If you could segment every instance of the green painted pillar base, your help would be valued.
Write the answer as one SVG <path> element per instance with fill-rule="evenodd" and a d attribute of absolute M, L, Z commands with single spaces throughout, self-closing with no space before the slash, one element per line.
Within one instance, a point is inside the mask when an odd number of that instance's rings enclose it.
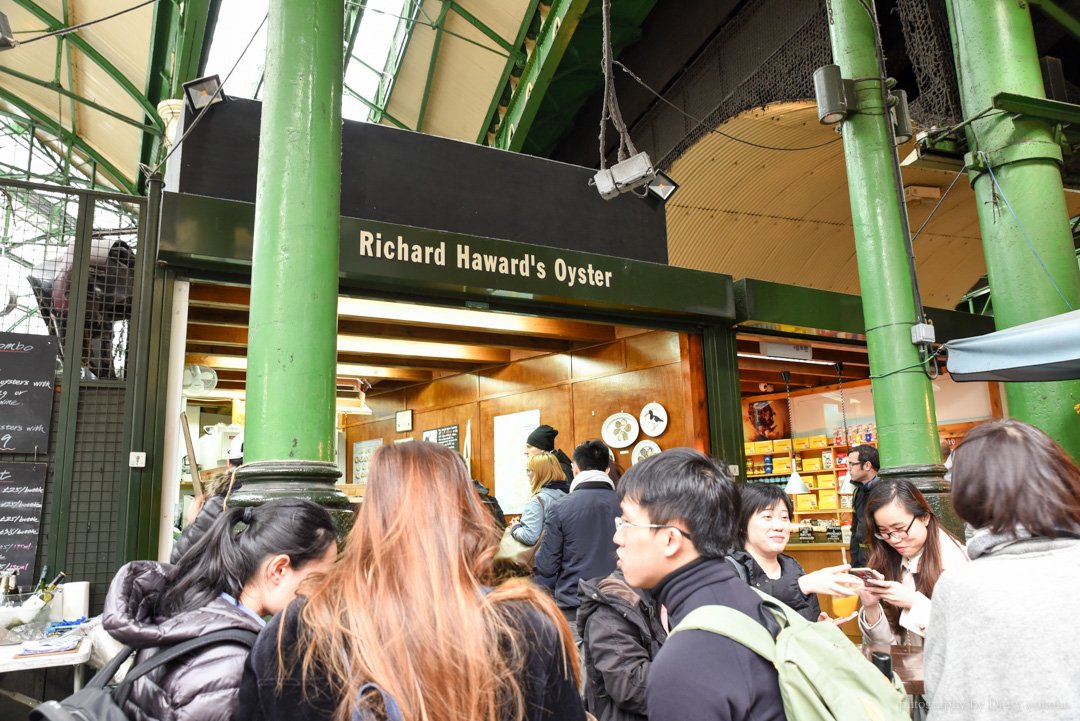
<path fill-rule="evenodd" d="M 958 538 L 962 540 L 964 536 L 964 523 L 956 514 L 951 503 L 951 486 L 945 479 L 946 466 L 938 464 L 930 465 L 911 465 L 897 466 L 880 469 L 879 476 L 887 480 L 907 480 L 916 486 L 922 493 L 941 524 Z"/>
<path fill-rule="evenodd" d="M 355 516 L 353 507 L 346 495 L 334 485 L 341 474 L 335 463 L 297 460 L 293 461 L 257 461 L 243 465 L 236 472 L 236 483 L 242 486 L 230 495 L 229 504 L 240 506 L 254 506 L 276 499 L 301 497 L 323 506 L 331 513 L 337 523 L 339 540 L 344 540 L 353 526 Z"/>

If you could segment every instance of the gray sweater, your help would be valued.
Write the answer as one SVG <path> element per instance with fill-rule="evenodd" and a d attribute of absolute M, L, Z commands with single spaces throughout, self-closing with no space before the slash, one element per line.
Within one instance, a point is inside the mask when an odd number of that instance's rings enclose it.
<path fill-rule="evenodd" d="M 1022 719 L 1026 721 L 1074 721 L 1080 718 L 1080 646 L 1076 623 L 1077 600 L 1080 596 L 1080 539 L 1008 538 L 980 532 L 966 546 L 972 562 L 945 571 L 935 587 L 924 657 L 925 691 L 930 707 L 930 721 L 998 721 L 1002 719 Z"/>

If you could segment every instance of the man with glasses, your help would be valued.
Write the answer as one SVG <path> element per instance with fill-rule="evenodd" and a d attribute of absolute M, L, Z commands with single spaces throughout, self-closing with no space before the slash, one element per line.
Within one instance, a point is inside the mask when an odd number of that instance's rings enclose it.
<path fill-rule="evenodd" d="M 869 553 L 867 544 L 865 514 L 866 502 L 870 491 L 877 481 L 880 464 L 878 450 L 874 445 L 862 444 L 851 450 L 847 457 L 848 473 L 854 488 L 853 499 L 853 510 L 851 526 L 850 561 L 852 567 L 865 567 L 868 561 Z"/>
<path fill-rule="evenodd" d="M 779 628 L 756 594 L 724 558 L 737 536 L 740 498 L 738 488 L 718 463 L 690 448 L 676 448 L 649 457 L 630 468 L 621 478 L 618 492 L 621 504 L 614 537 L 620 566 L 629 585 L 650 590 L 656 601 L 664 606 L 672 629 L 694 609 L 711 604 L 731 607 L 758 621 L 775 636 Z M 707 631 L 687 629 L 669 637 L 652 662 L 647 683 L 648 721 L 725 721 L 730 720 L 781 721 L 786 718 L 775 667 L 754 651 L 724 636 Z"/>

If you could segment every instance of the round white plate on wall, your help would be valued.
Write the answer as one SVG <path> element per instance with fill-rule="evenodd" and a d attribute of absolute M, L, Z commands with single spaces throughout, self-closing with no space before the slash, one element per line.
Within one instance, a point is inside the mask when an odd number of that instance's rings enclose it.
<path fill-rule="evenodd" d="M 633 450 L 632 459 L 632 466 L 636 463 L 660 452 L 661 450 L 658 444 L 654 441 L 646 439 L 638 443 Z"/>
<path fill-rule="evenodd" d="M 640 414 L 640 428 L 647 435 L 653 437 L 660 436 L 666 430 L 669 420 L 667 411 L 660 403 L 654 402 L 650 402 L 643 407 Z"/>
<path fill-rule="evenodd" d="M 621 412 L 610 415 L 604 422 L 601 431 L 601 437 L 607 445 L 613 448 L 625 448 L 631 445 L 637 438 L 639 434 L 639 427 L 637 419 L 629 413 Z"/>

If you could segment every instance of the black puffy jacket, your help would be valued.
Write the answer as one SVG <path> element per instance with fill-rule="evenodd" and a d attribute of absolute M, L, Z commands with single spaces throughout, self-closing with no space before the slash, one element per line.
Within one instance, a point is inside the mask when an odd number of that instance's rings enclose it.
<path fill-rule="evenodd" d="M 585 695 L 586 709 L 595 715 L 599 721 L 643 721 L 647 720 L 646 685 L 651 664 L 666 636 L 653 603 L 645 592 L 637 591 L 626 584 L 619 571 L 606 578 L 579 582 L 580 604 L 577 615 L 578 630 L 583 642 L 586 682 Z"/>
<path fill-rule="evenodd" d="M 615 531 L 614 520 L 621 512 L 613 485 L 605 473 L 600 471 L 585 471 L 576 478 L 570 494 L 555 504 L 545 513 L 544 532 L 535 559 L 533 580 L 553 592 L 557 605 L 563 609 L 573 609 L 579 605 L 578 584 L 579 580 L 605 577 L 616 569 L 616 548 L 613 538 Z"/>
<path fill-rule="evenodd" d="M 218 630 L 235 629 L 260 632 L 262 623 L 245 610 L 223 598 L 217 598 L 202 608 L 163 618 L 157 611 L 158 600 L 175 575 L 175 569 L 171 566 L 150 561 L 134 561 L 121 568 L 110 586 L 105 605 L 103 624 L 109 635 L 124 644 L 138 649 L 135 662 L 139 663 L 151 657 L 161 646 L 172 645 Z M 239 688 L 249 649 L 242 644 L 224 643 L 200 649 L 136 680 L 125 711 L 132 721 L 230 721 L 238 706 Z"/>
<path fill-rule="evenodd" d="M 784 603 L 811 622 L 816 622 L 820 614 L 820 608 L 816 595 L 805 595 L 798 584 L 798 579 L 805 575 L 805 571 L 793 557 L 781 553 L 778 557 L 782 572 L 778 579 L 770 579 L 749 552 L 737 551 L 728 556 L 728 561 L 734 564 L 741 578 L 752 586 Z"/>

